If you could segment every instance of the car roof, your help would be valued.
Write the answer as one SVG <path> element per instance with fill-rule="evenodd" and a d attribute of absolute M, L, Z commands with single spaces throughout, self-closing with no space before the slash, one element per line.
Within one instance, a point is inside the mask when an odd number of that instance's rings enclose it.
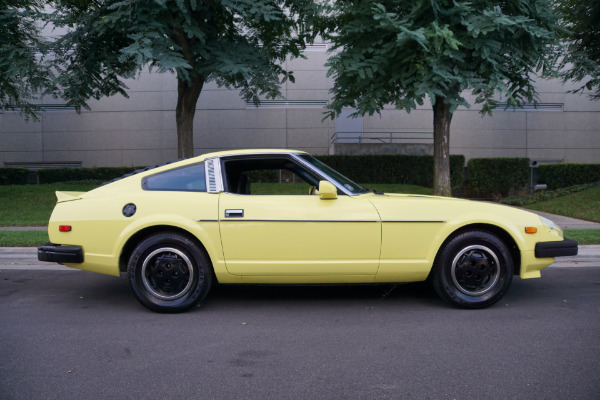
<path fill-rule="evenodd" d="M 211 158 L 220 157 L 240 155 L 269 154 L 282 154 L 307 153 L 299 150 L 283 149 L 240 149 L 238 150 L 233 150 L 223 151 L 208 153 L 195 157 L 196 158 L 207 159 Z"/>
<path fill-rule="evenodd" d="M 164 169 L 169 169 L 196 163 L 209 159 L 231 156 L 246 155 L 269 154 L 307 154 L 304 151 L 287 149 L 239 149 L 237 150 L 231 150 L 208 153 L 185 159 L 176 160 L 153 166 L 150 166 L 140 169 L 103 183 L 102 186 L 121 180 L 128 177 L 152 170 L 155 172 L 160 172 L 162 167 L 169 167 Z"/>

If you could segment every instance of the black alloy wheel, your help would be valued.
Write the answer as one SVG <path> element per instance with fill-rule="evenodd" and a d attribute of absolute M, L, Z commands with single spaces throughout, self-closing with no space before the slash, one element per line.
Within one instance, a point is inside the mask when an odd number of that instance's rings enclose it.
<path fill-rule="evenodd" d="M 432 273 L 432 283 L 437 293 L 445 300 L 454 305 L 464 308 L 483 308 L 491 305 L 498 301 L 507 291 L 511 283 L 514 268 L 512 257 L 506 244 L 494 234 L 484 231 L 468 231 L 458 235 L 450 240 L 444 247 L 438 257 Z"/>
<path fill-rule="evenodd" d="M 179 312 L 184 311 L 198 304 L 208 293 L 212 284 L 212 274 L 210 261 L 204 250 L 188 237 L 174 232 L 165 232 L 152 235 L 141 241 L 131 255 L 128 266 L 128 275 L 130 286 L 137 300 L 146 307 L 152 310 L 160 312 Z"/>

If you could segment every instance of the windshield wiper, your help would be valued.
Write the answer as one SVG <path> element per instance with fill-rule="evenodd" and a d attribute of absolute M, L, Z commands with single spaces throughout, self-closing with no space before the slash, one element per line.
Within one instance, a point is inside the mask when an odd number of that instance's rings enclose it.
<path fill-rule="evenodd" d="M 377 195 L 382 195 L 385 193 L 377 191 L 378 190 L 374 188 L 362 187 L 363 190 L 367 192 L 372 192 Z"/>

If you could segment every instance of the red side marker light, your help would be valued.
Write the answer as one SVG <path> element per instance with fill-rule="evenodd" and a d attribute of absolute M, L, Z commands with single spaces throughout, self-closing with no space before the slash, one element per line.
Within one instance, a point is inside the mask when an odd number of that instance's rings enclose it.
<path fill-rule="evenodd" d="M 59 231 L 62 232 L 70 232 L 72 230 L 72 226 L 68 225 L 60 225 L 59 227 Z"/>

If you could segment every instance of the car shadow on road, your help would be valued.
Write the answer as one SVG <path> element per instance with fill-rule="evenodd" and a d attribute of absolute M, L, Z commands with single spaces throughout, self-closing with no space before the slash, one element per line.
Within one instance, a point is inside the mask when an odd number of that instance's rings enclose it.
<path fill-rule="evenodd" d="M 215 285 L 203 303 L 192 311 L 221 311 L 227 309 L 240 311 L 266 307 L 285 310 L 319 306 L 336 308 L 353 307 L 395 307 L 427 309 L 454 308 L 440 299 L 428 282 L 398 284 L 324 285 Z M 136 312 L 144 309 L 133 296 L 126 278 L 112 277 L 84 271 L 14 271 L 2 270 L 0 274 L 0 294 L 3 306 L 25 302 L 33 305 L 42 303 L 67 309 L 78 308 L 88 309 L 98 308 L 128 312 Z M 549 277 L 557 276 L 560 280 L 544 279 L 522 280 L 516 276 L 507 293 L 494 307 L 515 307 L 526 308 L 549 304 L 567 307 L 576 305 L 575 299 L 588 296 L 598 287 L 598 283 L 585 281 L 569 269 L 555 269 L 544 272 Z"/>
<path fill-rule="evenodd" d="M 212 307 L 222 303 L 230 306 L 235 303 L 242 307 L 251 306 L 256 306 L 263 303 L 292 304 L 302 303 L 309 304 L 319 303 L 360 302 L 395 303 L 399 302 L 412 303 L 418 303 L 424 305 L 438 305 L 443 304 L 429 284 L 424 282 L 416 283 L 390 284 L 336 285 L 215 285 L 207 301 Z"/>

